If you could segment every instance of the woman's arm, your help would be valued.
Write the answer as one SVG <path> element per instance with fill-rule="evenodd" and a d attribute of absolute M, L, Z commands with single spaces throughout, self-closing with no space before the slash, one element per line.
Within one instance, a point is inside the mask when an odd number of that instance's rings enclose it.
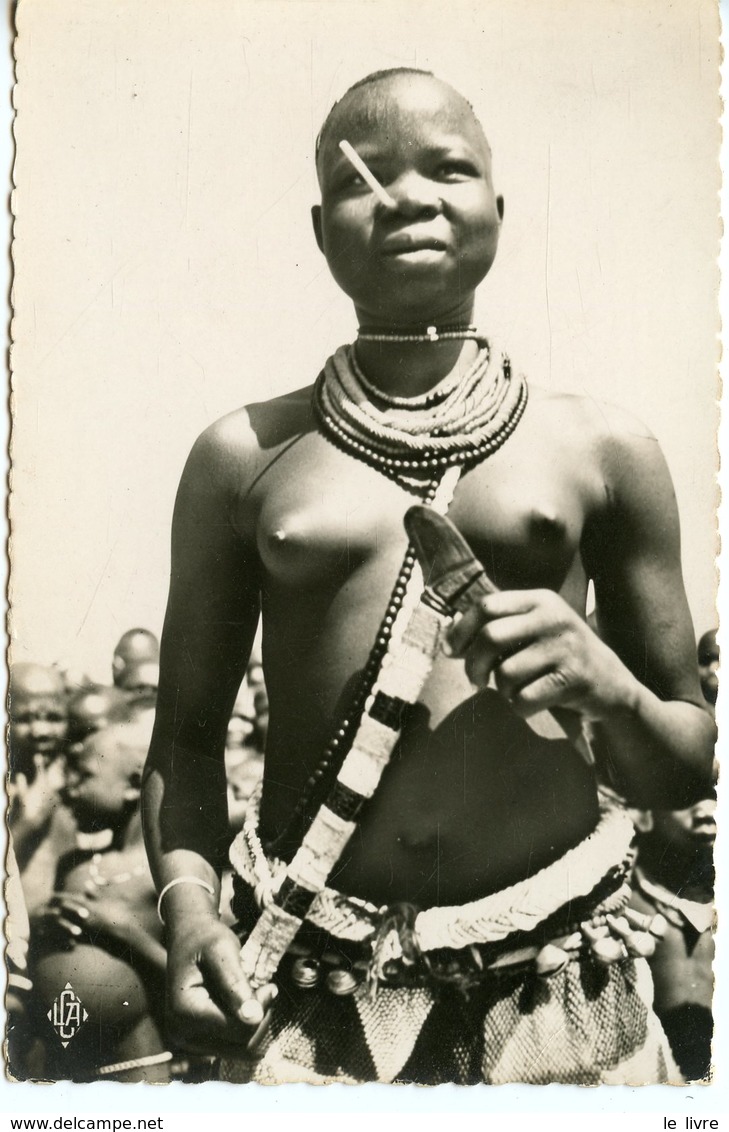
<path fill-rule="evenodd" d="M 507 591 L 487 597 L 451 629 L 448 640 L 455 655 L 464 656 L 472 681 L 484 685 L 493 670 L 498 688 L 518 713 L 526 717 L 546 708 L 569 708 L 591 723 L 600 762 L 611 769 L 614 784 L 637 806 L 683 809 L 710 790 L 714 727 L 703 705 L 699 684 L 693 631 L 681 575 L 678 513 L 671 479 L 656 440 L 634 419 L 606 406 L 608 428 L 594 438 L 593 456 L 599 461 L 605 494 L 586 522 L 581 551 L 588 575 L 594 579 L 601 637 L 596 636 L 561 596 L 549 590 Z"/>
<path fill-rule="evenodd" d="M 193 1047 L 237 1045 L 248 1041 L 271 996 L 265 989 L 254 998 L 241 972 L 238 940 L 218 919 L 219 873 L 225 863 L 229 841 L 224 758 L 225 734 L 234 700 L 243 676 L 259 615 L 259 583 L 256 553 L 236 533 L 232 520 L 237 491 L 245 481 L 252 453 L 239 414 L 212 427 L 196 442 L 183 473 L 173 517 L 171 586 L 161 645 L 160 679 L 156 722 L 145 773 L 143 811 L 146 843 L 158 891 L 179 877 L 196 877 L 214 891 L 189 881 L 175 885 L 164 895 L 162 911 L 168 930 L 168 997 L 175 1035 Z"/>

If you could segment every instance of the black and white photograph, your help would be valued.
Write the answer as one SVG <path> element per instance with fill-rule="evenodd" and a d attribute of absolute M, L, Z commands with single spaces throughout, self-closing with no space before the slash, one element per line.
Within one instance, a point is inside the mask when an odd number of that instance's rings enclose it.
<path fill-rule="evenodd" d="M 660 0 L 344 0 L 20 0 L 13 6 L 13 96 L 5 1057 L 9 1091 L 48 1083 L 197 1084 L 237 1107 L 237 1085 L 670 1086 L 667 1114 L 692 1085 L 693 1112 L 708 1112 L 716 1083 L 714 850 L 719 769 L 718 453 L 720 334 L 720 5 L 713 0 L 668 4 Z M 484 1111 L 499 1091 L 479 1089 Z"/>

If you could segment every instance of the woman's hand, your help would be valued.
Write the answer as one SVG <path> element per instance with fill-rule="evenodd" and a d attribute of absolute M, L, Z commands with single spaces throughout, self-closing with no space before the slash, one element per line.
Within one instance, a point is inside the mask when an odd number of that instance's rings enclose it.
<path fill-rule="evenodd" d="M 234 933 L 220 922 L 215 914 L 199 914 L 190 922 L 181 924 L 178 931 L 172 929 L 168 945 L 167 978 L 168 1019 L 171 1033 L 186 1047 L 194 1051 L 219 1053 L 224 1050 L 240 1054 L 244 1049 L 253 1054 L 263 1038 L 269 1023 L 269 1009 L 279 990 L 271 983 L 254 991 L 245 977 L 240 958 L 240 944 Z"/>
<path fill-rule="evenodd" d="M 591 720 L 601 720 L 630 705 L 635 681 L 620 659 L 599 638 L 560 595 L 550 590 L 501 591 L 487 596 L 453 623 L 446 636 L 446 652 L 465 660 L 468 677 L 476 686 L 485 686 L 493 672 L 497 689 L 509 702 L 517 714 L 525 718 L 546 709 L 568 708 Z"/>

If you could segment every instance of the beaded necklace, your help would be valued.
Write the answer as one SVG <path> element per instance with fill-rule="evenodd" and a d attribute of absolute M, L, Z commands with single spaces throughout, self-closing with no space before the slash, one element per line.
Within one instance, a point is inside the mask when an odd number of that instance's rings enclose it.
<path fill-rule="evenodd" d="M 434 343 L 444 340 L 478 340 L 478 331 L 475 325 L 456 325 L 444 326 L 440 328 L 434 325 L 427 326 L 423 332 L 411 331 L 384 330 L 362 326 L 358 329 L 358 338 L 363 341 L 405 343 Z"/>
<path fill-rule="evenodd" d="M 103 873 L 100 867 L 104 857 L 103 852 L 94 852 L 89 862 L 89 870 L 85 888 L 88 895 L 93 895 L 100 889 L 112 885 L 124 883 L 134 878 L 143 876 L 148 870 L 148 866 L 144 863 L 108 876 Z"/>
<path fill-rule="evenodd" d="M 527 404 L 527 386 L 522 376 L 513 380 L 509 358 L 496 353 L 485 339 L 479 338 L 480 350 L 474 364 L 460 378 L 450 378 L 424 396 L 398 399 L 378 390 L 365 378 L 358 366 L 354 346 L 342 347 L 328 360 L 314 388 L 313 404 L 321 427 L 334 443 L 396 481 L 407 490 L 421 490 L 423 474 L 436 475 L 453 466 L 471 467 L 498 449 L 517 425 Z"/>

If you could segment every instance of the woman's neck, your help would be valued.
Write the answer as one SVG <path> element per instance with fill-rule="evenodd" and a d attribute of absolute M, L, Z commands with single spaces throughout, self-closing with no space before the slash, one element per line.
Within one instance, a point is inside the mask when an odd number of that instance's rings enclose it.
<path fill-rule="evenodd" d="M 479 344 L 472 340 L 440 340 L 436 342 L 405 342 L 369 341 L 358 340 L 356 347 L 357 362 L 370 382 L 389 396 L 417 396 L 428 392 L 457 370 L 464 372 L 474 363 L 479 351 Z"/>

